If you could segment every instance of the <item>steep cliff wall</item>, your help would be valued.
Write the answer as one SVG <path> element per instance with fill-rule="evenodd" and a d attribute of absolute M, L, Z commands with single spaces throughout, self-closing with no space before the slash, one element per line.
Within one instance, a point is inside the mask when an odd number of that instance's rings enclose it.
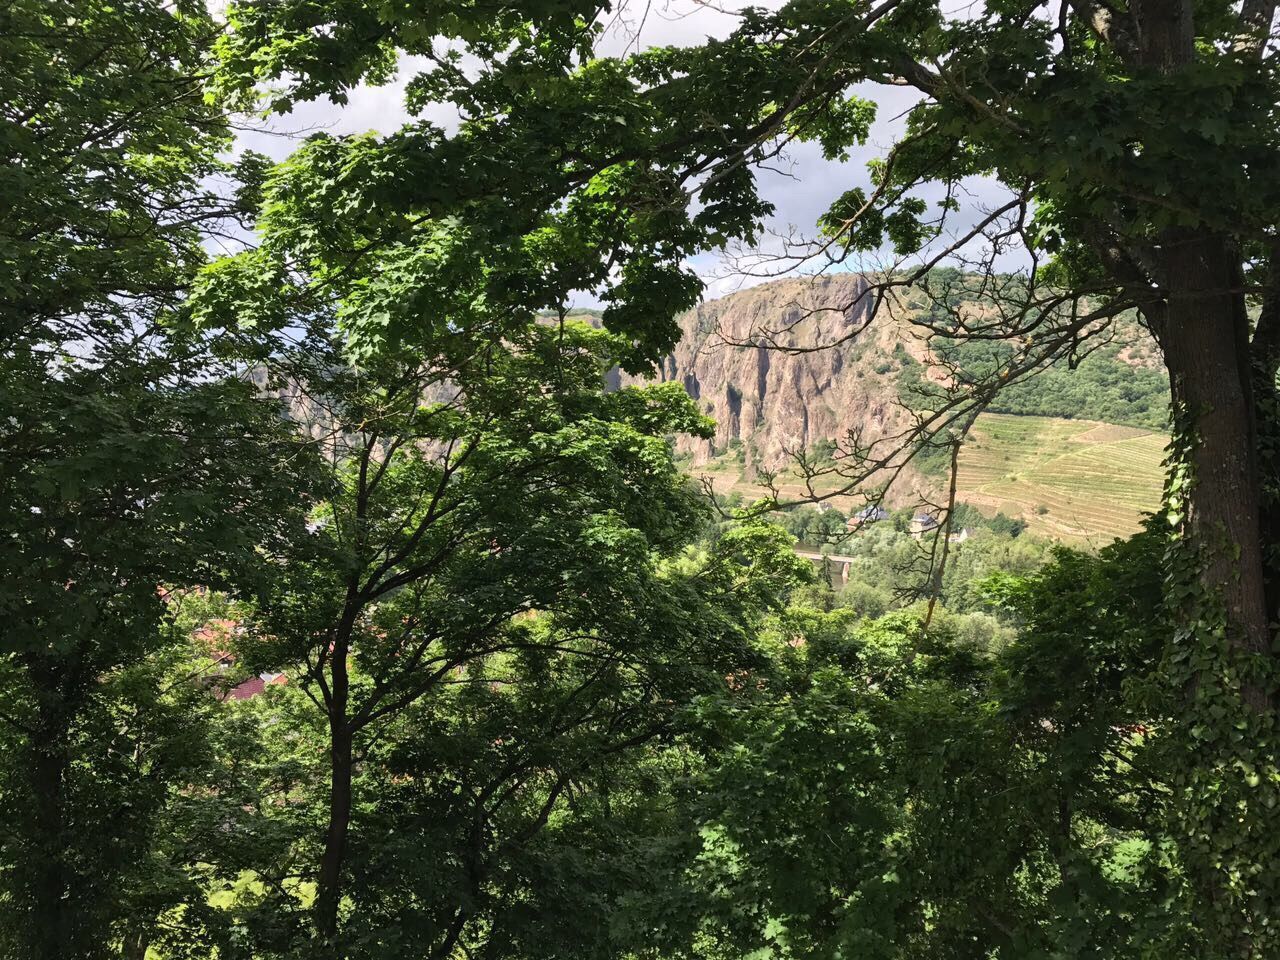
<path fill-rule="evenodd" d="M 816 442 L 844 437 L 851 429 L 862 430 L 865 439 L 896 433 L 906 425 L 906 414 L 896 402 L 902 351 L 919 359 L 924 349 L 905 326 L 884 313 L 867 330 L 861 330 L 870 307 L 862 278 L 849 273 L 824 277 L 780 280 L 702 304 L 682 317 L 683 339 L 661 365 L 659 380 L 680 382 L 718 424 L 714 440 L 681 439 L 677 448 L 700 464 L 729 449 L 733 441 L 743 441 L 747 464 L 778 468 L 789 462 L 788 451 L 811 448 Z M 837 342 L 835 349 L 814 349 Z"/>

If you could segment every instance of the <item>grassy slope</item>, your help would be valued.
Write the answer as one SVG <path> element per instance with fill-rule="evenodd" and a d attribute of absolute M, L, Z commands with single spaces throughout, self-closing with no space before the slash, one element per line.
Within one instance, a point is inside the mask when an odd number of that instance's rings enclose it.
<path fill-rule="evenodd" d="M 1156 509 L 1160 499 L 1163 476 L 1161 465 L 1166 437 L 1158 432 L 1087 421 L 989 414 L 980 418 L 962 454 L 957 488 L 960 498 L 991 513 L 997 510 L 1026 519 L 1034 533 L 1070 541 L 1094 540 L 1100 543 L 1135 531 L 1142 512 Z"/>
<path fill-rule="evenodd" d="M 957 497 L 992 515 L 998 511 L 1026 520 L 1032 533 L 1068 542 L 1101 544 L 1136 531 L 1141 515 L 1158 507 L 1163 479 L 1161 464 L 1166 436 L 1154 431 L 1089 421 L 986 413 L 978 421 L 962 453 Z M 692 468 L 691 473 L 709 478 L 720 492 L 736 491 L 749 498 L 762 492 L 743 476 L 741 460 L 729 454 L 707 465 Z M 798 485 L 783 484 L 785 494 L 804 496 Z M 837 498 L 834 504 L 846 510 L 861 502 Z"/>

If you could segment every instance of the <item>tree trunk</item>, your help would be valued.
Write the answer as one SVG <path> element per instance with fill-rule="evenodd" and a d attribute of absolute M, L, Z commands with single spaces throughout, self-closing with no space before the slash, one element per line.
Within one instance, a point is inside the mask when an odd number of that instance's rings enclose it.
<path fill-rule="evenodd" d="M 1161 340 L 1174 398 L 1194 435 L 1190 466 L 1194 474 L 1187 523 L 1192 543 L 1201 550 L 1201 584 L 1221 598 L 1231 628 L 1229 642 L 1248 651 L 1265 652 L 1270 646 L 1266 575 L 1261 530 L 1263 516 L 1247 312 L 1240 282 L 1240 254 L 1228 236 L 1203 228 L 1169 228 L 1162 234 L 1159 254 L 1166 283 L 1167 313 L 1161 325 Z M 1174 75 L 1196 62 L 1195 32 L 1191 0 L 1136 0 L 1132 7 L 1140 39 L 1139 66 Z M 1254 709 L 1269 709 L 1267 691 L 1247 685 L 1242 694 Z"/>
<path fill-rule="evenodd" d="M 150 937 L 145 929 L 131 931 L 126 935 L 122 951 L 122 960 L 146 960 L 150 944 Z"/>
<path fill-rule="evenodd" d="M 338 914 L 342 893 L 341 884 L 351 817 L 353 764 L 352 733 L 348 717 L 349 685 L 348 662 L 351 632 L 355 617 L 353 605 L 348 601 L 347 611 L 338 627 L 330 656 L 330 692 L 329 713 L 330 741 L 330 790 L 328 823 L 324 848 L 318 872 L 316 899 L 314 909 L 317 932 L 327 945 L 334 947 L 338 930 Z"/>
<path fill-rule="evenodd" d="M 65 789 L 69 767 L 66 745 L 67 735 L 60 711 L 47 705 L 40 706 L 39 741 L 32 744 L 30 780 L 35 811 L 35 847 L 39 853 L 33 866 L 32 891 L 31 957 L 35 960 L 61 960 L 72 955 L 73 930 L 77 925 L 72 915 L 66 856 Z M 51 692 L 56 685 L 43 688 Z"/>
<path fill-rule="evenodd" d="M 1259 480 L 1262 487 L 1262 513 L 1260 525 L 1267 585 L 1268 614 L 1272 623 L 1280 620 L 1280 490 L 1280 393 L 1277 389 L 1277 377 L 1280 373 L 1280 240 L 1272 240 L 1268 255 L 1268 276 L 1260 313 L 1250 347 L 1252 366 L 1252 386 L 1255 415 Z"/>
<path fill-rule="evenodd" d="M 1236 287 L 1237 258 L 1228 239 L 1204 230 L 1169 231 L 1162 252 L 1169 279 L 1167 319 L 1162 341 L 1175 401 L 1182 409 L 1195 438 L 1190 454 L 1194 480 L 1189 499 L 1188 527 L 1193 542 L 1202 552 L 1202 583 L 1222 598 L 1232 628 L 1230 642 L 1256 653 L 1269 649 L 1269 631 L 1261 533 L 1261 485 L 1258 471 L 1247 323 L 1242 294 Z M 1248 688 L 1244 694 L 1252 706 L 1262 710 L 1268 705 L 1264 690 Z"/>
<path fill-rule="evenodd" d="M 329 818 L 324 850 L 319 868 L 315 913 L 317 930 L 326 942 L 332 943 L 337 936 L 338 912 L 341 895 L 341 882 L 350 822 L 352 795 L 352 740 L 345 721 L 331 729 L 331 776 Z"/>

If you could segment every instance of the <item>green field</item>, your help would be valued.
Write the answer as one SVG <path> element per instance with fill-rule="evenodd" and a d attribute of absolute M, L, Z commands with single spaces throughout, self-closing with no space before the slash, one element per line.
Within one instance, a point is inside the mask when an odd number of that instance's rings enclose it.
<path fill-rule="evenodd" d="M 980 417 L 961 455 L 957 496 L 989 513 L 999 510 L 1027 521 L 1033 533 L 1071 541 L 1087 540 L 1101 543 L 1136 531 L 1142 513 L 1154 510 L 1159 504 L 1163 481 L 1162 460 L 1166 437 L 1157 432 L 1090 421 L 990 414 Z"/>

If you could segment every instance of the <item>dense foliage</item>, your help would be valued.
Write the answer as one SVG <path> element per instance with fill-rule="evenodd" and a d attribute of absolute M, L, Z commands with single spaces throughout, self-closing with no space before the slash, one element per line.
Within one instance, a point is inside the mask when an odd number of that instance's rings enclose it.
<path fill-rule="evenodd" d="M 720 742 L 735 745 L 701 768 L 694 802 L 696 841 L 673 864 L 673 881 L 654 898 L 636 897 L 635 909 L 670 933 L 689 955 L 936 957 L 1196 957 L 1209 955 L 1195 915 L 1173 907 L 1179 841 L 1169 833 L 1167 725 L 1152 716 L 1148 695 L 1161 650 L 1160 538 L 1148 534 L 1092 557 L 1064 551 L 1038 575 L 1003 578 L 990 586 L 991 597 L 1013 615 L 1020 637 L 994 656 L 985 656 L 944 629 L 923 630 L 918 620 L 900 612 L 869 622 L 847 614 L 793 611 L 774 625 L 780 654 L 765 684 L 748 696 L 727 694 L 699 705 L 699 715 Z M 682 899 L 693 898 L 700 910 L 680 911 Z"/>
<path fill-rule="evenodd" d="M 0 10 L 0 493 L 0 956 L 34 960 L 432 957 L 436 960 L 630 957 L 1270 958 L 1280 942 L 1274 547 L 1280 301 L 1275 242 L 1277 60 L 1268 47 L 1274 7 L 1168 1 L 1023 9 L 996 2 L 954 18 L 931 1 L 793 0 L 776 11 L 748 10 L 725 40 L 598 57 L 605 0 L 373 3 L 356 0 L 241 0 L 214 14 L 202 0 L 17 0 Z M 1048 547 L 1012 520 L 959 507 L 932 537 L 900 512 L 850 530 L 838 511 L 799 508 L 762 521 L 776 502 L 717 513 L 677 467 L 671 438 L 711 429 L 677 385 L 606 388 L 611 371 L 644 372 L 673 345 L 677 314 L 701 293 L 691 256 L 756 236 L 768 211 L 754 175 L 793 136 L 838 157 L 870 136 L 866 81 L 910 86 L 920 95 L 892 152 L 822 217 L 821 256 L 890 250 L 923 263 L 870 277 L 865 294 L 886 303 L 903 287 L 929 302 L 913 319 L 945 377 L 919 377 L 898 352 L 915 418 L 899 453 L 925 442 L 951 462 L 981 409 L 1074 413 L 1152 425 L 1162 414 L 1163 378 L 1107 344 L 1137 311 L 1171 375 L 1174 426 L 1166 504 L 1144 533 L 1091 555 Z M 284 162 L 226 161 L 239 110 L 275 110 L 389 80 L 405 64 L 407 124 L 387 135 L 309 135 Z M 959 241 L 985 243 L 975 270 L 939 275 L 930 249 L 974 176 L 1012 193 Z M 606 301 L 601 330 L 568 318 L 570 295 L 586 289 Z M 832 440 L 815 458 L 821 470 L 876 455 Z M 1015 237 L 1036 269 L 1011 275 L 994 267 Z M 814 564 L 795 555 L 796 536 L 826 554 Z M 921 196 L 941 186 L 940 220 Z"/>
<path fill-rule="evenodd" d="M 242 380 L 232 362 L 239 339 L 215 328 L 179 333 L 175 321 L 204 254 L 203 241 L 238 216 L 241 201 L 216 189 L 231 128 L 221 104 L 205 95 L 209 39 L 217 28 L 200 2 L 164 6 L 145 0 L 109 5 L 42 1 L 7 4 L 1 14 L 0 151 L 0 476 L 4 535 L 0 539 L 0 676 L 1 794 L 9 827 L 0 836 L 0 951 L 7 956 L 54 958 L 104 956 L 138 942 L 137 919 L 168 908 L 188 896 L 187 880 L 165 866 L 167 805 L 209 762 L 197 720 L 212 708 L 180 679 L 188 640 L 174 630 L 163 589 L 198 584 L 256 592 L 271 575 L 267 559 L 302 530 L 310 489 L 309 456 L 276 408 Z"/>
<path fill-rule="evenodd" d="M 930 382 L 923 365 L 900 346 L 896 350 L 887 369 L 897 366 L 901 400 L 912 408 L 931 410 L 945 405 L 958 389 L 976 390 L 1001 378 L 1001 373 L 1020 369 L 1021 373 L 984 398 L 985 409 L 996 413 L 1090 419 L 1153 429 L 1167 429 L 1170 397 L 1168 373 L 1160 366 L 1157 344 L 1134 316 L 1126 314 L 1114 319 L 1111 329 L 1038 367 L 1023 371 L 1020 356 L 1023 348 L 1015 338 L 964 335 L 964 317 L 1008 308 L 1004 301 L 1015 294 L 1026 297 L 1025 285 L 1018 276 L 991 278 L 943 266 L 921 276 L 905 300 L 904 311 L 917 317 L 928 333 L 926 340 L 933 365 L 941 367 L 949 374 L 945 383 Z"/>
<path fill-rule="evenodd" d="M 1065 364 L 1056 365 L 1003 391 L 989 407 L 993 412 L 1060 417 L 1070 419 L 1079 417 L 1106 422 L 1162 430 L 1168 427 L 1168 377 L 1162 370 L 1139 364 L 1132 364 L 1120 359 L 1121 347 L 1109 347 L 1089 355 L 1073 369 L 1067 369 Z"/>
<path fill-rule="evenodd" d="M 1072 366 L 1064 359 L 1002 389 L 985 408 L 991 412 L 1070 419 L 1082 418 L 1158 430 L 1167 429 L 1169 401 L 1168 378 L 1164 371 L 1141 362 L 1123 360 L 1125 346 L 1107 346 L 1092 352 Z M 957 365 L 961 376 L 977 383 L 990 378 L 996 370 L 1014 360 L 1014 349 L 1006 344 L 960 343 L 935 345 L 941 360 Z M 922 365 L 903 353 L 900 357 L 899 391 L 905 404 L 926 408 L 937 401 L 938 391 L 925 380 Z"/>

